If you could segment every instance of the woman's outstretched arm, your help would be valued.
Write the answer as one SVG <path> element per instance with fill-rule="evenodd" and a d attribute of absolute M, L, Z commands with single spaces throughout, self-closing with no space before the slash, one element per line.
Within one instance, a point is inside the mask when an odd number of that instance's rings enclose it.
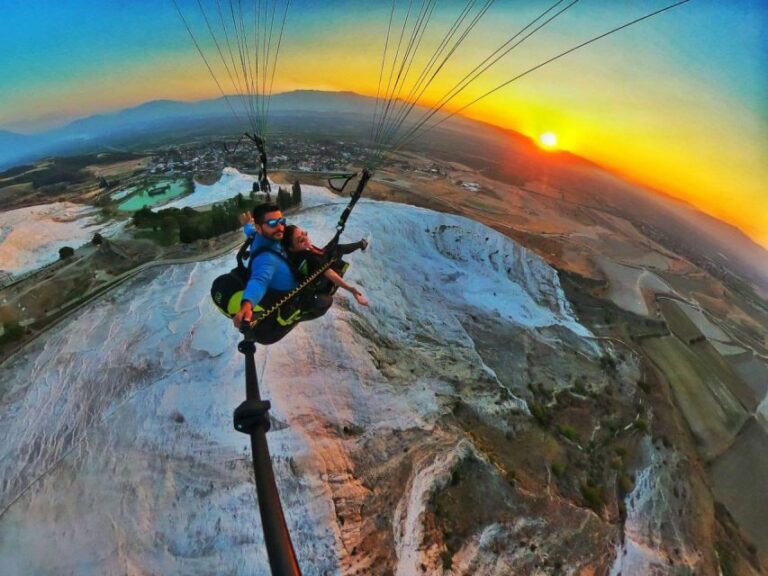
<path fill-rule="evenodd" d="M 335 285 L 348 291 L 353 294 L 358 303 L 364 306 L 369 306 L 369 301 L 365 298 L 360 290 L 349 284 L 332 269 L 329 269 L 324 272 L 324 276 Z"/>

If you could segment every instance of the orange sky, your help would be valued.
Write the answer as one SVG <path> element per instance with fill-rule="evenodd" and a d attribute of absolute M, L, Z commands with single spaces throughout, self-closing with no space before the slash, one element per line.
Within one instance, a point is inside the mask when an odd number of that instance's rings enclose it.
<path fill-rule="evenodd" d="M 520 132 L 536 140 L 545 131 L 556 133 L 560 147 L 683 200 L 708 213 L 735 225 L 768 249 L 768 31 L 768 8 L 757 0 L 736 0 L 726 3 L 692 1 L 548 65 L 466 110 L 465 115 Z M 131 3 L 117 5 L 78 0 L 84 13 L 50 2 L 23 3 L 9 8 L 0 27 L 0 49 L 6 56 L 0 64 L 0 128 L 12 129 L 36 118 L 85 116 L 163 98 L 190 100 L 220 96 L 170 3 L 149 16 Z M 298 0 L 291 9 L 274 89 L 280 91 L 298 89 L 347 90 L 375 95 L 388 14 L 385 4 L 330 0 L 322 6 Z M 501 61 L 452 104 L 459 105 L 557 53 L 624 22 L 665 5 L 661 0 L 608 3 L 598 9 L 583 2 Z M 523 0 L 513 5 L 498 2 L 424 96 L 434 99 L 540 10 L 539 3 Z M 450 21 L 451 4 L 435 12 L 435 21 L 424 39 L 424 55 Z M 196 3 L 181 2 L 190 12 Z M 107 26 L 110 17 L 122 25 Z"/>

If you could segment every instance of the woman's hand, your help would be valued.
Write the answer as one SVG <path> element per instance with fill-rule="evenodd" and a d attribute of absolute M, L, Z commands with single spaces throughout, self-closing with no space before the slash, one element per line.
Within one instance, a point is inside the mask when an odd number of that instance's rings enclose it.
<path fill-rule="evenodd" d="M 356 300 L 359 304 L 365 306 L 369 306 L 369 302 L 359 290 L 355 289 L 353 293 Z"/>

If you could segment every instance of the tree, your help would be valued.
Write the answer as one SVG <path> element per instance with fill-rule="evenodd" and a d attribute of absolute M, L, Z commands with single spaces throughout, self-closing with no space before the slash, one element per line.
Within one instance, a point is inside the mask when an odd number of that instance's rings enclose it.
<path fill-rule="evenodd" d="M 277 203 L 281 211 L 285 211 L 292 206 L 292 201 L 291 194 L 282 188 L 278 188 Z"/>
<path fill-rule="evenodd" d="M 98 233 L 95 233 L 91 241 L 92 244 L 98 246 L 102 244 L 103 240 L 103 238 L 101 234 L 97 232 Z"/>
<path fill-rule="evenodd" d="M 160 225 L 160 229 L 166 242 L 173 243 L 177 239 L 179 232 L 179 225 L 176 219 L 171 215 L 165 215 L 162 219 Z"/>
<path fill-rule="evenodd" d="M 132 217 L 133 223 L 136 227 L 141 228 L 151 227 L 155 218 L 155 215 L 149 207 L 145 206 L 138 211 L 134 212 Z"/>
<path fill-rule="evenodd" d="M 102 194 L 95 200 L 94 205 L 98 207 L 107 207 L 111 205 L 112 201 L 109 194 L 104 193 L 106 194 Z"/>
<path fill-rule="evenodd" d="M 302 196 L 300 183 L 298 179 L 294 183 L 292 187 L 292 197 L 293 205 L 296 206 L 300 205 L 302 202 Z"/>
<path fill-rule="evenodd" d="M 183 243 L 191 243 L 200 238 L 200 230 L 196 222 L 185 220 L 181 220 L 179 223 L 179 240 Z"/>
<path fill-rule="evenodd" d="M 69 258 L 73 256 L 75 252 L 73 248 L 68 246 L 65 246 L 59 249 L 59 258 L 63 260 Z"/>

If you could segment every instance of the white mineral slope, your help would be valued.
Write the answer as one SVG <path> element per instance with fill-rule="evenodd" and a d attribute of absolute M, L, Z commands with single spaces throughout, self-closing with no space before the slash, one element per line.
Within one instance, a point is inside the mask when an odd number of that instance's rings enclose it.
<path fill-rule="evenodd" d="M 232 430 L 231 413 L 244 397 L 244 362 L 235 349 L 240 336 L 208 301 L 212 278 L 231 267 L 231 257 L 141 274 L 53 329 L 0 369 L 0 552 L 4 574 L 269 574 L 253 487 L 248 438 Z M 465 219 L 401 205 L 363 201 L 355 208 L 345 239 L 370 238 L 369 251 L 352 255 L 348 280 L 362 287 L 372 307 L 359 307 L 344 294 L 325 317 L 300 326 L 279 344 L 257 350 L 263 395 L 272 401 L 273 428 L 268 438 L 288 523 L 305 575 L 349 573 L 360 523 L 337 521 L 341 507 L 352 508 L 370 491 L 353 462 L 361 449 L 360 438 L 416 430 L 439 435 L 443 446 L 424 462 L 425 472 L 397 494 L 403 525 L 395 530 L 400 574 L 419 557 L 419 523 L 431 486 L 444 482 L 442 468 L 432 464 L 462 448 L 435 424 L 449 409 L 446 399 L 461 392 L 458 382 L 493 381 L 495 375 L 483 362 L 462 323 L 468 314 L 503 319 L 545 339 L 561 331 L 585 355 L 598 354 L 588 331 L 574 317 L 560 287 L 556 272 L 534 255 L 490 229 Z M 324 191 L 305 187 L 306 210 L 296 218 L 321 243 L 331 235 L 343 201 Z M 479 411 L 520 410 L 525 406 L 511 393 L 506 401 L 478 393 L 463 399 Z M 341 433 L 346 427 L 364 431 L 358 438 Z"/>
<path fill-rule="evenodd" d="M 468 441 L 459 441 L 447 450 L 430 454 L 425 462 L 418 462 L 405 494 L 396 507 L 394 531 L 397 550 L 398 561 L 395 571 L 396 576 L 406 576 L 419 572 L 421 566 L 435 566 L 440 551 L 437 546 L 424 547 L 424 516 L 428 500 L 436 490 L 443 488 L 450 482 L 452 474 L 462 460 L 472 456 L 480 458 Z"/>
<path fill-rule="evenodd" d="M 65 246 L 76 248 L 90 241 L 96 232 L 109 237 L 123 227 L 122 223 L 102 223 L 97 210 L 92 207 L 66 202 L 46 204 L 0 212 L 0 269 L 16 275 L 39 268 L 59 258 L 58 250 Z"/>
<path fill-rule="evenodd" d="M 239 193 L 246 196 L 251 192 L 253 184 L 258 181 L 257 177 L 241 173 L 235 168 L 227 167 L 222 172 L 222 176 L 217 182 L 211 185 L 205 185 L 198 183 L 194 183 L 194 191 L 188 195 L 158 207 L 157 209 L 194 207 L 203 206 L 215 202 L 220 202 L 232 198 Z M 273 184 L 273 189 L 277 192 L 278 186 Z"/>
<path fill-rule="evenodd" d="M 193 192 L 183 197 L 157 207 L 156 210 L 171 208 L 200 207 L 234 198 L 238 194 L 248 197 L 254 185 L 258 180 L 256 176 L 241 173 L 236 168 L 228 167 L 222 170 L 221 178 L 213 185 L 206 185 L 195 182 Z M 303 207 L 307 208 L 320 204 L 334 203 L 342 201 L 338 198 L 323 188 L 310 186 L 302 187 L 307 193 L 303 195 Z M 274 200 L 280 185 L 270 180 Z"/>
<path fill-rule="evenodd" d="M 616 558 L 610 572 L 611 576 L 618 576 L 622 574 L 688 574 L 697 573 L 703 562 L 701 553 L 692 542 L 691 533 L 697 528 L 701 528 L 706 512 L 696 508 L 693 482 L 697 481 L 686 472 L 686 464 L 679 453 L 667 449 L 660 445 L 653 445 L 649 437 L 643 439 L 642 451 L 645 462 L 637 474 L 635 486 L 625 499 L 627 514 L 624 530 L 623 542 L 618 545 Z"/>

